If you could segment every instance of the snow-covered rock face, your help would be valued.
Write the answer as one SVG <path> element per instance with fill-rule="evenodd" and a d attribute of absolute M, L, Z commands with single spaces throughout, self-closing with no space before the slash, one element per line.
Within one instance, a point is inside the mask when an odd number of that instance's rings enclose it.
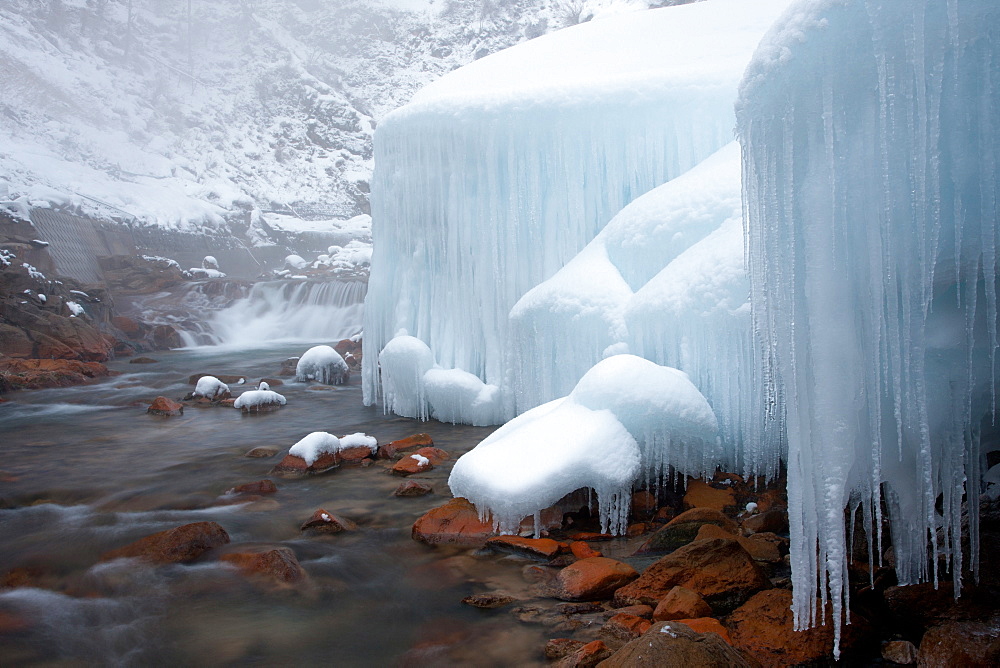
<path fill-rule="evenodd" d="M 523 518 L 550 506 L 575 490 L 589 488 L 596 492 L 603 532 L 623 533 L 627 525 L 631 488 L 644 474 L 649 481 L 659 483 L 669 467 L 682 474 L 699 475 L 714 468 L 718 458 L 716 418 L 704 397 L 683 373 L 631 355 L 616 355 L 594 366 L 567 397 L 541 405 L 508 422 L 456 462 L 448 482 L 452 492 L 473 502 L 483 516 L 491 515 L 500 532 L 515 532 Z"/>
<path fill-rule="evenodd" d="M 348 379 L 350 374 L 348 366 L 341 355 L 333 348 L 327 345 L 313 346 L 301 356 L 296 367 L 296 380 L 302 382 L 313 380 L 325 384 L 343 384 Z"/>
<path fill-rule="evenodd" d="M 411 103 L 384 118 L 375 136 L 376 168 L 372 189 L 375 246 L 366 310 L 365 345 L 377 352 L 402 328 L 428 344 L 441 366 L 465 370 L 503 391 L 506 417 L 566 390 L 566 382 L 516 406 L 511 393 L 512 371 L 509 312 L 520 297 L 568 263 L 621 208 L 643 193 L 687 171 L 731 140 L 737 83 L 759 38 L 789 0 L 716 0 L 614 17 L 560 31 L 482 59 L 448 75 L 421 91 Z M 363 377 L 366 404 L 378 402 L 382 392 L 374 354 L 365 356 Z M 619 280 L 595 288 L 596 301 L 615 302 Z M 557 364 L 548 349 L 534 356 L 533 364 Z M 603 332 L 593 344 L 598 355 L 611 340 Z M 567 375 L 569 388 L 586 367 Z M 645 269 L 651 276 L 663 266 Z"/>
<path fill-rule="evenodd" d="M 816 594 L 827 580 L 839 625 L 848 575 L 843 506 L 862 509 L 879 554 L 882 501 L 888 509 L 897 571 L 902 584 L 935 577 L 940 555 L 950 562 L 957 588 L 964 563 L 961 548 L 963 493 L 968 503 L 972 569 L 976 569 L 981 420 L 995 402 L 997 327 L 997 166 L 1000 162 L 1000 46 L 994 38 L 1000 23 L 1000 6 L 994 0 L 816 1 L 798 3 L 761 45 L 743 83 L 738 111 L 744 166 L 755 327 L 760 334 L 758 370 L 769 383 L 770 419 L 787 427 L 789 498 L 795 618 L 800 627 L 817 620 Z"/>

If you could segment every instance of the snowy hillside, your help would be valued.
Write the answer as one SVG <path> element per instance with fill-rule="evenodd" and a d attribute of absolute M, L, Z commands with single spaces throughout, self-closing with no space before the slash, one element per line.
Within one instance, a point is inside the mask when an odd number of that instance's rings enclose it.
<path fill-rule="evenodd" d="M 366 211 L 372 160 L 371 136 L 380 117 L 405 102 L 423 85 L 480 56 L 592 16 L 647 7 L 632 0 L 591 0 L 575 2 L 447 0 L 317 1 L 267 0 L 7 0 L 0 7 L 0 177 L 0 201 L 22 198 L 22 203 L 68 205 L 175 228 L 201 225 L 226 230 L 228 221 L 252 222 L 255 211 L 275 211 L 304 218 L 346 219 Z"/>

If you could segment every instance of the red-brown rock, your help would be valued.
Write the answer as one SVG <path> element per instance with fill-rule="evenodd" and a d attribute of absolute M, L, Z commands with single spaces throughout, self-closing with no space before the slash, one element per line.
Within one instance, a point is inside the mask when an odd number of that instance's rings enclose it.
<path fill-rule="evenodd" d="M 406 480 L 399 485 L 393 493 L 394 496 L 403 497 L 410 497 L 421 496 L 432 493 L 433 489 L 430 485 L 416 481 L 410 480 Z"/>
<path fill-rule="evenodd" d="M 689 543 L 649 566 L 638 580 L 618 590 L 615 596 L 616 605 L 626 605 L 640 603 L 655 605 L 675 586 L 683 586 L 700 594 L 710 605 L 717 606 L 722 610 L 731 609 L 754 593 L 770 585 L 765 573 L 745 550 L 734 540 L 714 539 Z"/>
<path fill-rule="evenodd" d="M 675 586 L 658 603 L 653 613 L 653 619 L 657 621 L 669 621 L 681 619 L 690 619 L 710 616 L 712 612 L 711 608 L 698 593 L 685 587 Z"/>
<path fill-rule="evenodd" d="M 220 560 L 234 565 L 245 575 L 265 578 L 283 584 L 292 584 L 305 580 L 306 574 L 291 549 L 282 547 L 260 552 L 239 552 L 229 553 L 221 556 Z"/>
<path fill-rule="evenodd" d="M 633 517 L 640 520 L 648 520 L 658 509 L 658 503 L 655 496 L 650 492 L 646 490 L 641 490 L 633 493 L 631 503 L 631 512 Z"/>
<path fill-rule="evenodd" d="M 489 538 L 486 542 L 484 547 L 493 551 L 537 558 L 550 559 L 556 556 L 563 551 L 562 545 L 557 541 L 546 538 L 526 538 L 518 536 L 503 535 Z"/>
<path fill-rule="evenodd" d="M 138 558 L 155 563 L 180 563 L 194 560 L 207 551 L 229 543 L 230 539 L 224 528 L 215 522 L 196 522 L 146 536 L 126 546 L 108 552 L 101 556 L 101 562 L 119 558 Z"/>
<path fill-rule="evenodd" d="M 640 637 L 628 643 L 602 664 L 603 668 L 752 668 L 758 665 L 715 634 L 699 634 L 683 624 L 676 622 L 656 622 Z"/>
<path fill-rule="evenodd" d="M 445 451 L 435 447 L 428 447 L 420 447 L 413 453 L 429 459 L 432 465 L 438 466 L 450 459 L 450 454 Z"/>
<path fill-rule="evenodd" d="M 494 535 L 492 523 L 481 521 L 474 505 L 464 498 L 456 496 L 445 504 L 429 511 L 417 520 L 413 526 L 412 539 L 429 544 L 451 544 L 478 547 L 483 545 L 490 536 Z"/>
<path fill-rule="evenodd" d="M 357 529 L 357 524 L 350 520 L 329 512 L 321 508 L 314 512 L 306 522 L 301 525 L 300 530 L 305 531 L 313 531 L 323 533 L 340 533 L 346 531 L 352 531 Z"/>
<path fill-rule="evenodd" d="M 400 453 L 405 451 L 427 446 L 433 446 L 433 439 L 426 433 L 417 434 L 382 445 L 379 449 L 378 457 L 385 459 L 393 459 Z"/>
<path fill-rule="evenodd" d="M 756 540 L 732 534 L 718 526 L 710 524 L 704 524 L 700 528 L 694 540 L 705 540 L 719 538 L 736 540 L 755 560 L 773 563 L 781 561 L 782 557 L 776 544 L 765 540 Z"/>
<path fill-rule="evenodd" d="M 918 649 L 911 642 L 904 640 L 897 640 L 885 643 L 881 649 L 882 658 L 890 662 L 901 665 L 912 665 L 917 663 L 918 657 Z"/>
<path fill-rule="evenodd" d="M 707 616 L 696 618 L 687 618 L 672 620 L 678 623 L 683 623 L 697 633 L 716 633 L 725 640 L 728 644 L 732 644 L 730 636 L 727 630 L 717 619 Z"/>
<path fill-rule="evenodd" d="M 693 541 L 703 525 L 710 524 L 718 526 L 734 536 L 739 531 L 736 523 L 717 510 L 708 508 L 695 508 L 682 513 L 654 532 L 652 536 L 637 550 L 635 554 L 667 554 Z"/>
<path fill-rule="evenodd" d="M 163 396 L 159 396 L 154 399 L 147 409 L 147 413 L 160 416 L 178 416 L 183 414 L 184 406 L 179 403 Z"/>
<path fill-rule="evenodd" d="M 65 387 L 88 383 L 91 379 L 113 375 L 104 364 L 97 362 L 85 362 L 73 359 L 15 359 L 5 358 L 0 360 L 0 391 L 28 389 L 39 389 L 57 387 Z"/>
<path fill-rule="evenodd" d="M 754 533 L 769 532 L 777 534 L 787 533 L 789 529 L 787 512 L 782 509 L 773 509 L 749 517 L 744 520 L 741 527 L 746 531 Z"/>
<path fill-rule="evenodd" d="M 402 457 L 391 469 L 392 474 L 400 476 L 407 476 L 432 470 L 434 466 L 429 458 L 417 454 Z"/>
<path fill-rule="evenodd" d="M 562 569 L 556 579 L 556 597 L 567 601 L 596 600 L 610 598 L 617 589 L 635 580 L 639 575 L 630 565 L 604 557 L 593 557 L 580 560 Z"/>
<path fill-rule="evenodd" d="M 613 610 L 613 614 L 628 614 L 650 620 L 652 620 L 653 613 L 654 611 L 652 607 L 647 605 L 633 605 Z"/>
<path fill-rule="evenodd" d="M 583 559 L 602 556 L 601 552 L 592 548 L 592 547 L 585 542 L 581 541 L 573 541 L 570 545 L 571 552 L 577 559 Z"/>
<path fill-rule="evenodd" d="M 603 641 L 597 640 L 588 643 L 571 653 L 565 656 L 554 664 L 557 668 L 591 668 L 611 656 L 612 652 Z"/>
<path fill-rule="evenodd" d="M 343 449 L 338 452 L 340 463 L 347 466 L 354 466 L 361 465 L 367 459 L 371 459 L 373 455 L 371 448 L 364 446 L 356 446 Z"/>
<path fill-rule="evenodd" d="M 803 631 L 793 631 L 792 592 L 786 589 L 770 589 L 758 593 L 731 614 L 728 623 L 733 644 L 757 659 L 764 666 L 786 666 L 826 659 L 832 655 L 834 636 L 833 624 L 829 620 L 829 608 L 826 625 Z M 862 619 L 852 616 L 852 624 L 843 627 L 842 648 L 849 648 L 856 642 L 863 623 Z"/>
<path fill-rule="evenodd" d="M 585 541 L 589 542 L 598 541 L 606 541 L 611 540 L 615 537 L 610 534 L 595 533 L 589 532 L 579 532 L 570 535 L 570 539 L 574 541 Z"/>
<path fill-rule="evenodd" d="M 608 619 L 602 628 L 601 633 L 626 642 L 638 637 L 648 630 L 651 625 L 650 621 L 641 617 L 624 613 L 618 613 Z"/>
<path fill-rule="evenodd" d="M 553 661 L 560 659 L 577 650 L 586 644 L 582 641 L 564 638 L 551 639 L 546 643 L 544 651 L 546 658 Z"/>
<path fill-rule="evenodd" d="M 272 473 L 281 474 L 293 474 L 303 475 L 313 473 L 319 473 L 335 467 L 339 465 L 340 459 L 337 453 L 323 453 L 311 464 L 307 464 L 303 458 L 294 455 L 288 454 L 271 470 Z"/>
<path fill-rule="evenodd" d="M 964 668 L 983 668 L 1000 666 L 1000 634 L 996 623 L 992 624 L 975 621 L 950 621 L 931 628 L 924 634 L 919 647 L 918 662 L 922 668 L 948 668 L 960 666 Z"/>
<path fill-rule="evenodd" d="M 276 486 L 271 480 L 265 479 L 236 486 L 227 491 L 227 494 L 272 494 L 278 491 Z"/>
<path fill-rule="evenodd" d="M 730 487 L 715 488 L 701 480 L 690 480 L 683 501 L 685 509 L 696 508 L 708 508 L 720 511 L 736 506 L 735 491 Z"/>

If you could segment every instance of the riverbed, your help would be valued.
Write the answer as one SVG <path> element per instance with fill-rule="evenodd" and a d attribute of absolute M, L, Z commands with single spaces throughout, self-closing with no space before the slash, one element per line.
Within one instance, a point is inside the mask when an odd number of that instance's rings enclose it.
<path fill-rule="evenodd" d="M 292 444 L 313 430 L 344 434 L 362 431 L 385 443 L 418 432 L 430 433 L 436 445 L 457 459 L 493 430 L 384 416 L 380 407 L 363 407 L 359 377 L 337 388 L 292 382 L 271 388 L 287 397 L 287 405 L 272 414 L 246 415 L 232 408 L 187 406 L 182 416 L 165 418 L 146 415 L 146 406 L 159 394 L 178 400 L 193 388 L 187 381 L 191 374 L 235 374 L 247 377 L 247 388 L 263 377 L 277 377 L 282 361 L 310 347 L 299 343 L 260 348 L 202 348 L 156 353 L 157 364 L 139 365 L 120 360 L 108 365 L 122 374 L 88 386 L 14 393 L 0 407 L 0 574 L 27 568 L 32 585 L 0 592 L 0 665 L 321 665 L 356 666 L 413 665 L 543 665 L 542 647 L 547 636 L 542 627 L 522 623 L 508 610 L 479 610 L 460 602 L 471 593 L 502 590 L 529 602 L 533 595 L 517 561 L 417 543 L 409 535 L 415 519 L 451 497 L 446 483 L 450 464 L 410 478 L 433 485 L 433 495 L 404 499 L 391 495 L 402 479 L 389 473 L 385 465 L 346 469 L 300 479 L 275 478 L 268 473 Z M 309 576 L 307 585 L 280 589 L 246 577 L 208 555 L 192 564 L 153 567 L 131 560 L 99 562 L 101 554 L 149 534 L 192 522 L 209 520 L 221 523 L 236 544 L 249 547 L 268 545 L 290 547 Z M 358 531 L 321 537 L 301 533 L 299 526 L 320 507 L 357 522 Z M 235 485 L 271 477 L 279 492 L 255 502 L 234 504 L 224 493 Z M 278 448 L 279 454 L 262 460 L 243 456 L 257 445 Z"/>

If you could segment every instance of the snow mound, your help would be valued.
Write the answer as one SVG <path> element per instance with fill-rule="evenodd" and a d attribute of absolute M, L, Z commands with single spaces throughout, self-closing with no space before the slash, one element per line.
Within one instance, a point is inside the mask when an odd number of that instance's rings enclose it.
<path fill-rule="evenodd" d="M 435 368 L 427 371 L 423 376 L 424 391 L 430 408 L 430 417 L 443 422 L 470 424 L 474 426 L 485 426 L 497 424 L 503 420 L 503 405 L 500 391 L 497 386 L 485 384 L 479 377 L 460 369 L 443 369 Z"/>
<path fill-rule="evenodd" d="M 202 376 L 197 382 L 194 392 L 194 396 L 213 398 L 230 392 L 230 388 L 224 383 L 214 376 Z"/>
<path fill-rule="evenodd" d="M 384 410 L 401 416 L 426 420 L 429 414 L 424 383 L 424 374 L 434 367 L 434 356 L 427 344 L 417 338 L 407 335 L 401 335 L 395 337 L 387 343 L 378 356 L 384 395 Z"/>
<path fill-rule="evenodd" d="M 470 499 L 484 516 L 491 515 L 499 532 L 514 533 L 523 518 L 539 512 L 577 489 L 590 488 L 596 492 L 603 532 L 622 534 L 627 526 L 631 487 L 642 475 L 657 480 L 671 467 L 683 474 L 698 475 L 714 464 L 718 449 L 714 416 L 705 399 L 682 373 L 630 355 L 616 355 L 595 365 L 567 397 L 541 405 L 508 422 L 457 461 L 448 482 L 453 494 Z"/>
<path fill-rule="evenodd" d="M 361 432 L 347 435 L 340 438 L 325 432 L 312 432 L 295 443 L 289 450 L 288 454 L 302 458 L 307 466 L 311 466 L 324 454 L 333 454 L 354 447 L 368 447 L 374 455 L 378 448 L 377 439 Z"/>
<path fill-rule="evenodd" d="M 263 406 L 286 405 L 286 398 L 282 395 L 270 390 L 250 390 L 240 395 L 234 402 L 234 407 L 239 409 L 244 407 L 250 409 L 258 408 Z"/>
<path fill-rule="evenodd" d="M 349 377 L 349 368 L 341 355 L 333 347 L 326 345 L 320 345 L 309 348 L 300 358 L 296 367 L 296 380 L 300 382 L 315 380 L 324 384 L 343 384 Z"/>

